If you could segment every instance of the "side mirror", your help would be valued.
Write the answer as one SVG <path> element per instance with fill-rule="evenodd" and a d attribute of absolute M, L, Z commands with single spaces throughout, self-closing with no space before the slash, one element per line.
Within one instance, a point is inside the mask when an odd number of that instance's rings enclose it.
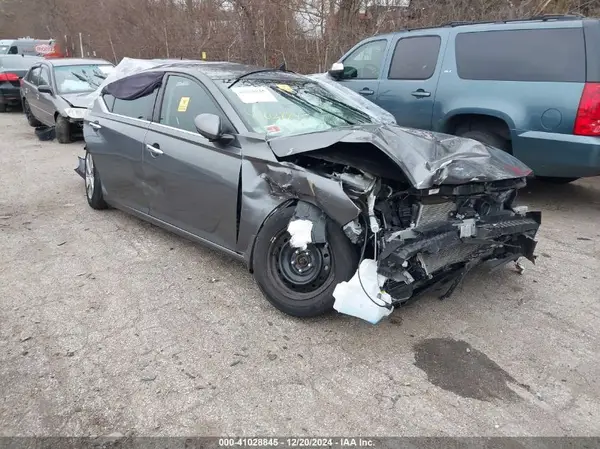
<path fill-rule="evenodd" d="M 344 64 L 339 62 L 337 62 L 333 64 L 331 68 L 328 72 L 331 77 L 335 79 L 340 79 L 343 77 L 344 73 Z"/>
<path fill-rule="evenodd" d="M 51 87 L 47 85 L 42 85 L 38 87 L 38 92 L 40 93 L 44 93 L 52 95 L 53 93 Z"/>
<path fill-rule="evenodd" d="M 206 138 L 211 142 L 218 141 L 228 142 L 233 140 L 233 136 L 223 133 L 222 124 L 220 117 L 214 114 L 202 113 L 194 118 L 194 123 L 199 134 Z"/>

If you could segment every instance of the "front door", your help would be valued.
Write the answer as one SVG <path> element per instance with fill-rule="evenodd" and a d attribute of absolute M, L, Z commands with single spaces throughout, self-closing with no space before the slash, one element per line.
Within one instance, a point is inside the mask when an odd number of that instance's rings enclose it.
<path fill-rule="evenodd" d="M 158 123 L 152 123 L 145 140 L 144 158 L 144 170 L 147 180 L 150 197 L 150 215 L 169 224 L 228 249 L 234 250 L 237 236 L 236 218 L 237 214 L 238 186 L 241 164 L 241 149 L 237 146 L 212 143 L 198 133 L 194 124 L 194 118 L 201 113 L 212 113 L 220 116 L 224 127 L 233 129 L 211 95 L 200 82 L 193 78 L 181 75 L 170 75 L 163 89 L 163 99 Z"/>
<path fill-rule="evenodd" d="M 379 39 L 364 43 L 354 50 L 343 61 L 345 78 L 339 81 L 344 86 L 351 89 L 371 101 L 375 100 L 377 96 L 379 88 L 379 81 L 383 67 L 384 59 L 388 42 L 386 39 Z"/>
<path fill-rule="evenodd" d="M 437 35 L 402 37 L 396 42 L 391 60 L 389 71 L 382 78 L 375 102 L 394 116 L 400 126 L 424 129 L 431 129 L 433 109 L 437 83 L 441 64 L 437 64 L 440 54 L 441 38 Z"/>
<path fill-rule="evenodd" d="M 58 94 L 54 90 L 53 94 L 39 92 L 39 87 L 43 86 L 52 87 L 49 68 L 45 65 L 42 65 L 38 80 L 38 88 L 36 96 L 36 102 L 40 115 L 39 120 L 45 124 L 51 126 L 55 126 L 55 109 L 53 100 L 53 96 Z"/>

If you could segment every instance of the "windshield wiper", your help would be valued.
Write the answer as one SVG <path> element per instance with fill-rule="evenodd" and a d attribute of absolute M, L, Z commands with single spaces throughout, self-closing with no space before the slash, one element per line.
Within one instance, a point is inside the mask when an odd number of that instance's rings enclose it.
<path fill-rule="evenodd" d="M 314 111 L 317 112 L 329 114 L 345 122 L 350 125 L 354 125 L 355 123 L 326 109 L 320 107 L 311 103 L 303 98 L 293 95 L 283 89 L 278 88 L 280 87 L 275 86 L 274 88 L 279 91 L 279 93 L 297 104 L 303 105 L 308 107 Z"/>
<path fill-rule="evenodd" d="M 228 87 L 228 89 L 230 88 L 242 79 L 250 75 L 258 73 L 274 72 L 278 72 L 295 73 L 295 72 L 280 68 L 273 68 L 271 69 L 262 69 L 248 72 L 244 74 L 243 74 L 234 80 Z"/>

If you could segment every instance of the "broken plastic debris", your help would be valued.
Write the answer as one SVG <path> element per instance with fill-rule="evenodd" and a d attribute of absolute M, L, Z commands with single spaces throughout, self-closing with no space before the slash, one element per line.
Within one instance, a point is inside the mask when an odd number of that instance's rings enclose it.
<path fill-rule="evenodd" d="M 337 285 L 334 290 L 333 295 L 335 299 L 334 305 L 334 309 L 341 313 L 363 319 L 372 324 L 376 324 L 383 318 L 393 312 L 392 299 L 389 294 L 381 291 L 380 284 L 384 282 L 386 278 L 377 274 L 377 262 L 371 259 L 366 259 L 361 262 L 358 270 L 348 282 L 342 282 Z"/>
<path fill-rule="evenodd" d="M 293 220 L 289 222 L 287 230 L 291 237 L 290 241 L 290 245 L 295 248 L 299 248 L 303 250 L 307 248 L 308 243 L 312 242 L 311 234 L 312 234 L 313 223 L 308 220 Z"/>

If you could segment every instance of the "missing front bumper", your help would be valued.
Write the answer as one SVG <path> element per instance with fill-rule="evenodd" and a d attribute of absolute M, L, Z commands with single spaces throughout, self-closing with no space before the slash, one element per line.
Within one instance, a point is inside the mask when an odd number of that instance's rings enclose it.
<path fill-rule="evenodd" d="M 390 241 L 380 255 L 378 273 L 389 279 L 385 289 L 394 299 L 396 303 L 405 301 L 434 285 L 454 279 L 460 281 L 472 268 L 487 261 L 494 269 L 523 257 L 535 263 L 536 234 L 541 222 L 541 212 L 529 212 L 523 215 L 516 215 L 509 218 L 500 218 L 490 221 L 475 223 L 468 223 L 470 237 L 465 237 L 465 227 L 461 224 L 447 223 L 435 230 L 421 234 L 418 238 L 407 241 L 398 240 Z M 452 284 L 444 298 L 453 292 L 456 285 Z"/>

